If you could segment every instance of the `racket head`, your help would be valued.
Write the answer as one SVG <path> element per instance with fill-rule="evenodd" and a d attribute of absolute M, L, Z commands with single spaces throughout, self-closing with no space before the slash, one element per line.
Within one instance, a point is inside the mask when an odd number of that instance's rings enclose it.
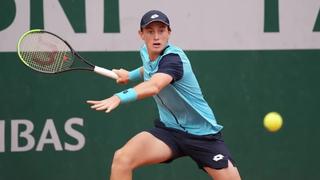
<path fill-rule="evenodd" d="M 36 71 L 46 73 L 56 73 L 65 71 L 69 70 L 75 59 L 74 52 L 70 45 L 60 37 L 50 32 L 44 30 L 38 29 L 34 29 L 24 33 L 20 38 L 17 45 L 17 50 L 20 60 L 26 65 Z"/>

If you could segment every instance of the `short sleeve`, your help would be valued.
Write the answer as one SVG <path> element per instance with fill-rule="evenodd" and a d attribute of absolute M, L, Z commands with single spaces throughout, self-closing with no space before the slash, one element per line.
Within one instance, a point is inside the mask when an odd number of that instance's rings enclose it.
<path fill-rule="evenodd" d="M 183 66 L 182 61 L 179 55 L 175 54 L 168 54 L 164 56 L 163 56 L 159 63 L 157 73 L 162 72 L 160 73 L 165 73 L 171 76 L 172 76 L 173 80 L 171 83 L 172 83 L 181 79 L 183 75 Z"/>

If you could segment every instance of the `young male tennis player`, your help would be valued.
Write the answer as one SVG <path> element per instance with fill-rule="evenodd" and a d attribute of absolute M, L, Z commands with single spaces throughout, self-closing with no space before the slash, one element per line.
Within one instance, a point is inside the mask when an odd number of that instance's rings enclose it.
<path fill-rule="evenodd" d="M 123 69 L 113 71 L 120 77 L 116 81 L 121 84 L 133 81 L 143 79 L 143 82 L 134 87 L 118 93 L 109 98 L 99 101 L 87 101 L 93 109 L 109 112 L 121 104 L 153 96 L 156 102 L 159 112 L 160 118 L 156 120 L 154 128 L 136 135 L 114 154 L 111 171 L 111 180 L 130 180 L 134 169 L 144 165 L 168 162 L 183 156 L 189 156 L 204 170 L 215 180 L 240 180 L 240 175 L 222 138 L 221 132 L 222 126 L 218 124 L 210 107 L 204 99 L 188 58 L 182 50 L 168 42 L 171 32 L 169 20 L 165 14 L 156 10 L 152 10 L 143 15 L 141 21 L 139 34 L 144 43 L 140 51 L 143 66 L 129 72 Z"/>

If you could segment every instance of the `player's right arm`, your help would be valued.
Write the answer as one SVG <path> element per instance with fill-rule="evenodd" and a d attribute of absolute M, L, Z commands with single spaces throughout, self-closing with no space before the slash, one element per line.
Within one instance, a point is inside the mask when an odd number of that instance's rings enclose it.
<path fill-rule="evenodd" d="M 160 91 L 171 83 L 173 79 L 172 76 L 169 75 L 164 73 L 155 73 L 151 78 L 150 80 L 146 81 L 143 82 L 137 85 L 133 88 L 136 92 L 138 100 L 153 96 L 158 94 Z"/>
<path fill-rule="evenodd" d="M 113 69 L 112 71 L 116 73 L 118 76 L 117 83 L 120 84 L 126 84 L 130 81 L 134 81 L 140 79 L 142 79 L 143 75 L 144 72 L 143 67 L 140 67 L 136 69 L 131 71 L 130 72 L 126 70 L 121 68 L 122 69 Z"/>
<path fill-rule="evenodd" d="M 159 63 L 159 67 L 157 72 L 148 80 L 140 83 L 134 87 L 115 94 L 109 98 L 99 101 L 86 101 L 90 104 L 92 104 L 91 108 L 96 110 L 109 112 L 116 108 L 121 103 L 125 103 L 133 101 L 142 99 L 153 96 L 159 93 L 160 91 L 171 83 L 177 81 L 181 79 L 183 75 L 183 65 L 181 59 L 178 55 L 170 54 L 163 57 L 162 61 Z M 133 71 L 127 72 L 122 70 L 118 71 L 118 76 L 123 76 L 119 73 L 124 73 L 124 78 L 119 80 L 127 83 L 131 72 L 135 72 L 135 77 L 141 78 L 143 74 L 143 66 Z"/>

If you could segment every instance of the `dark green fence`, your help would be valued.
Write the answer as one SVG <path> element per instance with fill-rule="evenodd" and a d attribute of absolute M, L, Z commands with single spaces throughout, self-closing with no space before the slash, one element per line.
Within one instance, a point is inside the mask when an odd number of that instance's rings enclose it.
<path fill-rule="evenodd" d="M 100 99 L 105 98 L 127 87 L 117 85 L 111 80 L 89 72 L 71 72 L 59 75 L 49 75 L 37 73 L 25 67 L 18 59 L 16 53 L 0 53 L 0 60 L 0 131 L 0 147 L 4 147 L 0 155 L 0 180 L 10 180 L 31 179 L 35 180 L 108 179 L 113 152 L 120 147 L 133 135 L 145 129 L 152 127 L 154 118 L 158 116 L 155 104 L 151 98 L 121 106 L 110 114 L 92 111 L 84 101 L 91 99 Z M 317 154 L 320 150 L 320 144 L 318 139 L 320 135 L 319 128 L 320 123 L 318 115 L 320 104 L 320 51 L 312 50 L 288 51 L 195 51 L 187 52 L 190 58 L 206 99 L 213 108 L 219 122 L 224 125 L 224 137 L 236 160 L 242 176 L 244 180 L 320 179 L 317 163 L 320 159 Z M 196 164 L 189 158 L 182 158 L 168 165 L 155 165 L 138 169 L 134 175 L 135 179 L 174 180 L 211 179 L 198 169 Z M 118 68 L 122 67 L 132 69 L 140 65 L 139 53 L 135 52 L 84 52 L 80 54 L 101 66 L 109 68 Z M 28 120 L 35 127 L 30 134 L 34 140 L 34 146 L 23 152 L 13 152 L 12 141 L 13 137 L 12 133 L 17 133 L 25 132 L 27 127 L 23 124 L 19 126 L 18 130 L 13 130 L 14 123 L 22 119 Z M 262 121 L 264 115 L 271 111 L 277 111 L 284 117 L 284 126 L 279 132 L 271 134 L 263 128 Z M 66 144 L 79 145 L 79 139 L 73 137 L 65 127 L 71 118 L 79 118 L 83 120 L 83 124 L 73 124 L 72 129 L 85 137 L 84 146 L 78 150 L 72 151 L 67 150 Z M 44 139 L 49 140 L 57 136 L 62 148 L 57 150 L 56 143 L 40 141 L 42 134 L 47 135 Z M 22 147 L 29 143 L 25 138 L 20 136 L 18 145 Z M 40 150 L 36 150 L 40 143 L 44 147 Z M 52 125 L 45 124 L 50 121 Z"/>

